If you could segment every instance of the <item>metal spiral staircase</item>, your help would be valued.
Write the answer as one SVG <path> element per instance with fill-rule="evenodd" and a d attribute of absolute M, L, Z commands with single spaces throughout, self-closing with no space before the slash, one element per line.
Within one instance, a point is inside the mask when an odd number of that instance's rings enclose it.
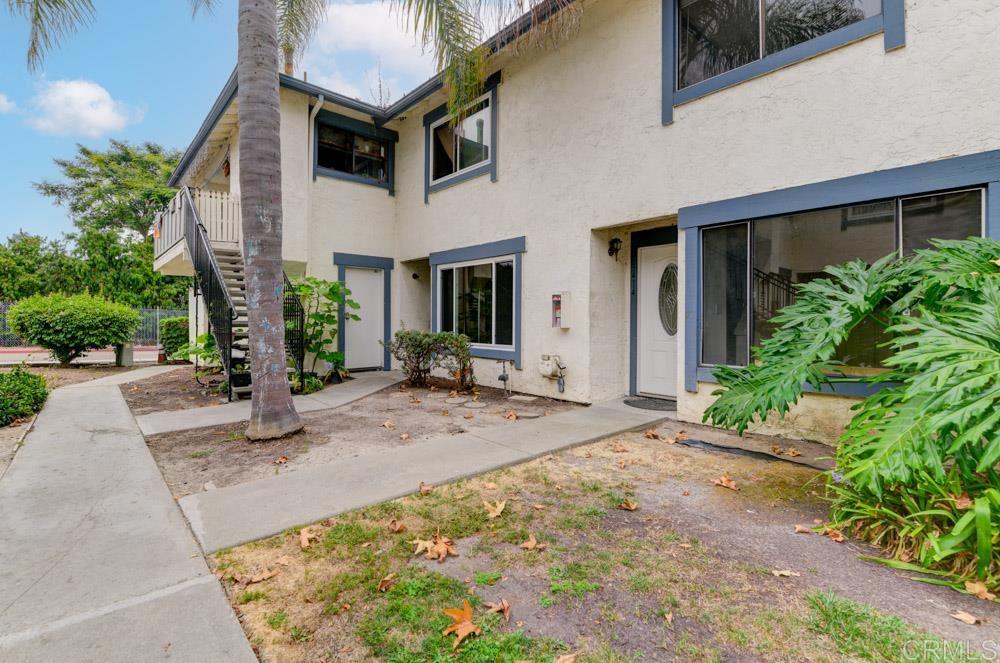
<path fill-rule="evenodd" d="M 220 245 L 213 245 L 195 202 L 190 188 L 184 186 L 178 194 L 183 233 L 193 266 L 197 291 L 202 295 L 208 315 L 210 330 L 217 344 L 223 371 L 227 379 L 229 399 L 249 395 L 252 391 L 244 265 L 243 257 L 237 245 L 225 248 Z M 301 386 L 304 368 L 304 309 L 285 274 L 283 313 L 285 328 L 285 349 L 291 364 L 289 372 L 298 374 Z"/>

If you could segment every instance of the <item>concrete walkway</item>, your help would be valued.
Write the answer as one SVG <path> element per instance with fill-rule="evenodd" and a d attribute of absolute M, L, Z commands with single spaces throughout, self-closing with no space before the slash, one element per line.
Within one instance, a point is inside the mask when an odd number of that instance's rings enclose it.
<path fill-rule="evenodd" d="M 276 534 L 288 528 L 320 520 L 348 511 L 413 493 L 421 481 L 436 484 L 452 481 L 522 462 L 562 449 L 590 442 L 629 430 L 642 429 L 677 415 L 673 413 L 637 410 L 617 401 L 573 410 L 534 420 L 521 420 L 514 424 L 446 437 L 282 474 L 277 476 L 183 497 L 179 502 L 205 552 L 212 552 Z"/>
<path fill-rule="evenodd" d="M 252 402 L 248 399 L 216 406 L 152 413 L 136 417 L 136 422 L 144 435 L 150 435 L 249 421 Z M 353 402 L 401 381 L 404 376 L 398 371 L 357 373 L 350 381 L 330 386 L 322 391 L 307 395 L 295 395 L 293 399 L 297 412 L 303 413 L 334 408 Z"/>
<path fill-rule="evenodd" d="M 0 484 L 0 661 L 37 662 L 233 661 L 250 663 L 257 661 L 215 577 L 211 574 L 190 531 L 164 483 L 116 384 L 153 375 L 173 367 L 151 367 L 55 390 Z"/>

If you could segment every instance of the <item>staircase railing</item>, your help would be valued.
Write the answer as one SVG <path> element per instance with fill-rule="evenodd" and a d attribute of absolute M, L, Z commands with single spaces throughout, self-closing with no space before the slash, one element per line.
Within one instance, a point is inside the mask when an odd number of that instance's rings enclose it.
<path fill-rule="evenodd" d="M 182 190 L 182 214 L 184 222 L 186 243 L 191 257 L 197 284 L 207 310 L 211 329 L 219 351 L 221 365 L 227 378 L 230 401 L 232 397 L 232 375 L 233 322 L 236 317 L 235 306 L 227 289 L 221 269 L 216 259 L 208 233 L 201 220 L 189 188 L 185 186 Z"/>
<path fill-rule="evenodd" d="M 287 275 L 283 273 L 284 279 L 284 289 L 283 314 L 285 326 L 285 338 L 286 352 L 295 362 L 299 378 L 299 388 L 304 389 L 305 329 L 305 313 L 304 308 Z"/>

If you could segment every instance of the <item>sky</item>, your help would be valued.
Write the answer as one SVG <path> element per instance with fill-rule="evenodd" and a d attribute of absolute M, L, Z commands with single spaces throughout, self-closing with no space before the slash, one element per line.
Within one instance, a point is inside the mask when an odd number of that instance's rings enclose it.
<path fill-rule="evenodd" d="M 96 18 L 48 54 L 39 72 L 29 73 L 24 59 L 28 28 L 22 18 L 7 15 L 4 2 L 0 6 L 0 114 L 0 242 L 19 229 L 56 239 L 73 228 L 66 211 L 34 191 L 33 182 L 58 181 L 60 174 L 52 159 L 74 157 L 77 144 L 103 150 L 111 138 L 136 143 L 149 141 L 180 150 L 187 147 L 236 63 L 236 0 L 222 0 L 214 12 L 193 17 L 187 0 L 95 0 Z M 434 72 L 434 62 L 382 1 L 331 0 L 327 17 L 304 56 L 296 75 L 307 72 L 309 82 L 371 102 L 379 71 L 393 101 L 429 78 Z"/>

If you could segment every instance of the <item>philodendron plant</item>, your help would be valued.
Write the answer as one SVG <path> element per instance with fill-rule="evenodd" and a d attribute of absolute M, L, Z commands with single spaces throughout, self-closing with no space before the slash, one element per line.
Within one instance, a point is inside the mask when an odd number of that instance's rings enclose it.
<path fill-rule="evenodd" d="M 312 359 L 308 372 L 317 373 L 324 381 L 335 372 L 343 373 L 344 357 L 343 353 L 337 350 L 337 336 L 339 332 L 340 306 L 344 305 L 344 321 L 350 320 L 359 321 L 360 317 L 356 312 L 360 309 L 360 305 L 350 297 L 350 292 L 341 281 L 329 281 L 310 276 L 295 282 L 295 290 L 303 305 L 305 315 L 304 338 L 306 352 Z M 323 366 L 323 371 L 317 371 L 317 366 Z"/>

